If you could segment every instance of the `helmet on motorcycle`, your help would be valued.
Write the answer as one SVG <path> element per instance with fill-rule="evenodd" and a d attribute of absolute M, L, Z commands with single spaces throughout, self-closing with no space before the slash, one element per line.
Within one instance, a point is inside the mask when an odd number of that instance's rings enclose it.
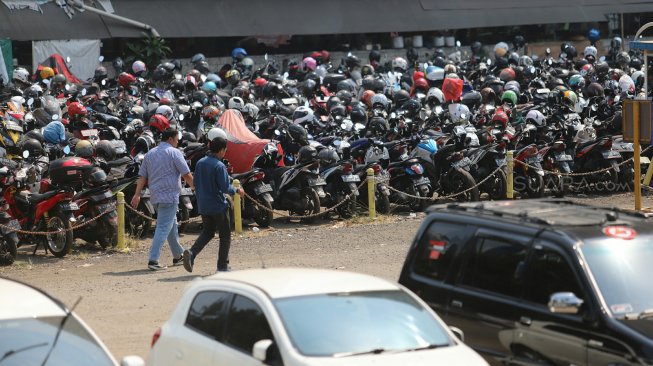
<path fill-rule="evenodd" d="M 623 44 L 621 37 L 614 37 L 611 41 L 611 48 L 620 50 L 622 46 L 622 42 Z"/>
<path fill-rule="evenodd" d="M 202 109 L 202 118 L 206 121 L 212 121 L 217 120 L 217 119 L 220 115 L 220 109 L 212 105 L 208 105 Z"/>
<path fill-rule="evenodd" d="M 524 55 L 519 58 L 519 62 L 518 63 L 520 66 L 527 67 L 533 66 L 533 62 L 532 58 L 526 55 Z"/>
<path fill-rule="evenodd" d="M 249 98 L 249 90 L 247 87 L 243 86 L 239 86 L 232 89 L 232 96 L 241 98 L 244 100 L 248 100 Z"/>
<path fill-rule="evenodd" d="M 157 67 L 154 71 L 151 76 L 152 81 L 164 81 L 167 77 L 168 72 L 165 68 L 161 67 Z"/>
<path fill-rule="evenodd" d="M 371 97 L 371 102 L 372 108 L 382 108 L 385 110 L 387 110 L 389 103 L 387 97 L 383 94 L 375 94 L 375 95 Z"/>
<path fill-rule="evenodd" d="M 332 96 L 327 100 L 326 105 L 327 111 L 329 111 L 336 105 L 342 104 L 342 100 L 338 97 L 336 96 Z"/>
<path fill-rule="evenodd" d="M 634 95 L 635 93 L 635 84 L 630 76 L 626 75 L 622 75 L 624 76 L 621 76 L 618 82 L 619 83 L 619 87 L 622 93 L 623 92 L 627 93 L 630 95 Z"/>
<path fill-rule="evenodd" d="M 494 46 L 494 50 L 495 58 L 500 58 L 504 57 L 509 50 L 509 47 L 507 43 L 503 42 L 499 42 Z"/>
<path fill-rule="evenodd" d="M 520 85 L 517 81 L 513 80 L 508 82 L 504 85 L 504 91 L 512 91 L 519 95 L 520 91 Z"/>
<path fill-rule="evenodd" d="M 481 103 L 482 97 L 480 93 L 476 91 L 472 91 L 467 93 L 463 96 L 463 97 L 461 102 L 470 108 L 474 108 L 478 107 Z"/>
<path fill-rule="evenodd" d="M 94 79 L 96 82 L 100 82 L 102 80 L 107 78 L 108 72 L 105 66 L 99 66 L 95 69 L 94 74 Z"/>
<path fill-rule="evenodd" d="M 337 153 L 334 149 L 330 148 L 323 148 L 317 155 L 318 160 L 320 161 L 320 165 L 325 167 L 334 164 L 340 160 L 340 159 Z"/>
<path fill-rule="evenodd" d="M 642 60 L 637 57 L 632 57 L 629 64 L 630 67 L 636 70 L 641 70 L 642 66 Z"/>
<path fill-rule="evenodd" d="M 329 111 L 330 114 L 332 118 L 337 119 L 341 119 L 345 117 L 346 117 L 346 108 L 345 106 L 341 104 L 337 104 L 332 107 Z"/>
<path fill-rule="evenodd" d="M 471 116 L 469 108 L 466 105 L 462 104 L 457 104 L 454 108 L 454 109 L 451 115 L 451 119 L 453 123 L 461 124 L 465 124 L 469 122 Z"/>
<path fill-rule="evenodd" d="M 245 57 L 249 55 L 248 54 L 244 48 L 237 47 L 239 48 L 234 48 L 231 53 L 231 57 L 236 60 L 241 60 Z"/>
<path fill-rule="evenodd" d="M 48 79 L 53 77 L 55 74 L 53 69 L 49 67 L 44 67 L 39 71 L 39 75 L 42 81 L 43 80 Z"/>
<path fill-rule="evenodd" d="M 241 76 L 239 71 L 235 69 L 233 69 L 226 72 L 225 77 L 230 84 L 233 85 L 237 84 L 240 80 Z"/>
<path fill-rule="evenodd" d="M 536 110 L 532 110 L 527 113 L 527 114 L 525 118 L 526 123 L 530 123 L 534 124 L 539 127 L 541 127 L 545 125 L 546 121 L 545 117 L 540 111 Z"/>
<path fill-rule="evenodd" d="M 401 105 L 401 109 L 408 112 L 411 116 L 415 116 L 420 110 L 421 108 L 421 104 L 418 100 L 414 99 L 409 99 Z"/>
<path fill-rule="evenodd" d="M 631 79 L 634 81 L 636 86 L 638 87 L 642 87 L 643 85 L 645 75 L 643 71 L 637 70 L 631 75 Z"/>
<path fill-rule="evenodd" d="M 261 88 L 267 84 L 267 80 L 266 79 L 262 77 L 259 77 L 254 80 L 254 85 Z"/>
<path fill-rule="evenodd" d="M 95 148 L 97 157 L 104 159 L 106 161 L 111 161 L 115 160 L 116 156 L 116 151 L 112 144 L 107 140 L 102 140 L 97 143 Z"/>
<path fill-rule="evenodd" d="M 578 74 L 570 76 L 568 83 L 570 87 L 575 88 L 580 88 L 584 87 L 585 83 L 585 79 L 579 74 Z"/>
<path fill-rule="evenodd" d="M 500 72 L 499 77 L 501 81 L 506 82 L 510 81 L 515 80 L 515 71 L 511 68 L 505 68 Z"/>
<path fill-rule="evenodd" d="M 503 111 L 502 110 L 498 110 L 494 115 L 491 120 L 493 124 L 500 124 L 502 125 L 504 129 L 508 126 L 509 119 L 507 114 Z"/>
<path fill-rule="evenodd" d="M 174 114 L 173 110 L 170 106 L 166 105 L 159 105 L 155 111 L 155 115 L 156 114 L 162 115 L 169 120 L 173 120 Z"/>
<path fill-rule="evenodd" d="M 37 84 L 33 84 L 24 91 L 24 97 L 27 99 L 32 98 L 37 99 L 35 98 L 40 98 L 43 94 L 43 90 L 41 86 Z"/>
<path fill-rule="evenodd" d="M 367 64 L 367 65 L 362 66 L 361 70 L 361 74 L 363 77 L 371 75 L 374 75 L 375 71 L 374 67 L 371 65 Z"/>
<path fill-rule="evenodd" d="M 604 88 L 598 83 L 594 82 L 589 84 L 585 90 L 585 94 L 586 94 L 588 98 L 595 97 L 600 97 L 604 96 Z"/>
<path fill-rule="evenodd" d="M 317 158 L 317 150 L 312 146 L 308 145 L 300 148 L 298 153 L 297 162 L 299 164 L 315 161 Z"/>
<path fill-rule="evenodd" d="M 141 106 L 138 105 L 134 106 L 130 109 L 130 113 L 138 118 L 142 118 L 143 114 L 145 113 L 145 109 Z"/>
<path fill-rule="evenodd" d="M 206 92 L 210 94 L 216 93 L 217 87 L 214 81 L 207 81 L 206 82 L 202 84 L 201 89 Z"/>
<path fill-rule="evenodd" d="M 124 72 L 119 75 L 118 80 L 119 85 L 123 87 L 123 88 L 128 86 L 136 81 L 136 80 L 135 76 L 126 72 Z"/>
<path fill-rule="evenodd" d="M 511 90 L 507 90 L 506 92 L 505 90 L 501 97 L 501 102 L 504 103 L 508 103 L 513 106 L 517 105 L 518 100 L 518 96 L 515 92 Z"/>
<path fill-rule="evenodd" d="M 67 110 L 68 116 L 71 119 L 75 119 L 79 117 L 87 115 L 88 113 L 87 109 L 79 102 L 72 102 L 67 106 Z"/>
<path fill-rule="evenodd" d="M 314 80 L 310 79 L 304 81 L 301 85 L 301 91 L 303 95 L 307 98 L 312 98 L 314 93 L 317 88 L 317 84 Z"/>
<path fill-rule="evenodd" d="M 367 127 L 368 130 L 377 136 L 383 136 L 389 129 L 389 125 L 385 118 L 378 116 L 373 116 L 369 121 Z"/>
<path fill-rule="evenodd" d="M 207 136 L 208 140 L 211 141 L 217 137 L 221 137 L 227 140 L 228 140 L 228 138 L 226 132 L 222 129 L 218 127 L 213 127 L 215 128 L 212 128 L 208 131 Z"/>
<path fill-rule="evenodd" d="M 630 57 L 628 53 L 624 51 L 623 51 L 618 54 L 617 55 L 616 60 L 619 65 L 628 65 L 630 62 Z"/>
<path fill-rule="evenodd" d="M 34 138 L 29 138 L 25 140 L 24 141 L 21 147 L 22 151 L 28 151 L 31 157 L 37 157 L 43 155 L 43 150 L 42 145 L 40 141 Z"/>
<path fill-rule="evenodd" d="M 15 69 L 14 70 L 12 76 L 12 80 L 21 82 L 26 83 L 28 83 L 30 74 L 25 68 L 19 67 Z"/>
<path fill-rule="evenodd" d="M 89 184 L 93 186 L 99 185 L 105 183 L 107 179 L 107 175 L 106 174 L 100 167 L 96 167 L 92 168 L 89 174 L 87 179 Z"/>
<path fill-rule="evenodd" d="M 562 104 L 572 109 L 574 109 L 578 101 L 578 99 L 576 93 L 572 91 L 568 90 L 567 90 L 563 92 L 562 93 Z"/>
<path fill-rule="evenodd" d="M 185 85 L 183 81 L 182 80 L 174 79 L 176 80 L 172 80 L 168 88 L 176 95 L 178 95 L 182 94 L 185 90 Z"/>
<path fill-rule="evenodd" d="M 194 133 L 193 133 L 189 131 L 185 131 L 183 132 L 182 133 L 182 140 L 188 142 L 197 142 L 197 138 Z"/>
<path fill-rule="evenodd" d="M 144 62 L 139 60 L 137 60 L 132 63 L 132 69 L 133 73 L 137 75 L 146 71 L 148 71 Z"/>
<path fill-rule="evenodd" d="M 206 75 L 206 81 L 210 81 L 216 83 L 214 84 L 219 85 L 222 80 L 219 75 L 218 75 L 214 73 L 210 73 Z"/>
<path fill-rule="evenodd" d="M 250 70 L 254 67 L 255 63 L 253 59 L 249 57 L 244 57 L 240 62 L 240 64 L 244 69 L 249 71 Z"/>
<path fill-rule="evenodd" d="M 229 99 L 228 104 L 228 108 L 231 109 L 235 109 L 241 111 L 242 111 L 243 108 L 245 104 L 242 98 L 238 97 L 233 97 Z"/>
<path fill-rule="evenodd" d="M 478 41 L 473 41 L 470 47 L 473 54 L 478 55 L 482 48 L 482 43 Z"/>
<path fill-rule="evenodd" d="M 346 90 L 350 92 L 354 92 L 357 88 L 356 84 L 353 80 L 349 79 L 344 79 L 346 80 L 342 80 L 337 83 L 336 88 L 337 91 Z"/>
<path fill-rule="evenodd" d="M 361 98 L 361 102 L 363 102 L 367 107 L 371 108 L 372 106 L 372 99 L 376 94 L 374 91 L 370 90 L 365 90 L 362 95 Z"/>
<path fill-rule="evenodd" d="M 444 69 L 436 66 L 429 66 L 431 67 L 427 68 L 426 75 L 426 79 L 433 82 L 440 81 L 444 79 L 445 75 Z"/>
<path fill-rule="evenodd" d="M 436 105 L 440 105 L 444 103 L 445 98 L 443 92 L 438 88 L 434 87 L 429 89 L 427 93 L 426 100 L 428 104 L 433 106 Z"/>
<path fill-rule="evenodd" d="M 413 86 L 414 90 L 417 91 L 427 92 L 429 88 L 429 85 L 426 79 L 424 78 L 419 78 L 415 80 Z"/>
<path fill-rule="evenodd" d="M 191 63 L 195 64 L 201 61 L 205 61 L 206 59 L 205 55 L 201 53 L 196 53 L 198 54 L 193 55 L 191 59 Z"/>
<path fill-rule="evenodd" d="M 306 106 L 298 106 L 293 113 L 292 117 L 293 123 L 298 124 L 300 124 L 313 121 L 314 117 L 313 111 L 308 107 Z"/>
<path fill-rule="evenodd" d="M 345 61 L 345 65 L 350 69 L 360 66 L 360 61 L 358 57 L 352 54 L 348 54 L 350 55 L 347 55 L 344 61 Z"/>
<path fill-rule="evenodd" d="M 522 48 L 525 44 L 525 38 L 521 35 L 515 35 L 513 39 L 513 45 L 515 49 L 517 49 Z"/>
<path fill-rule="evenodd" d="M 207 74 L 211 72 L 209 68 L 209 65 L 207 61 L 201 61 L 195 64 L 194 65 L 194 69 L 195 69 L 201 74 Z"/>
<path fill-rule="evenodd" d="M 400 106 L 408 100 L 410 99 L 410 96 L 408 92 L 402 89 L 394 93 L 393 100 L 395 106 Z"/>
<path fill-rule="evenodd" d="M 306 130 L 300 125 L 296 124 L 292 124 L 288 127 L 287 131 L 293 141 L 297 142 L 304 145 L 308 144 L 308 134 Z"/>
<path fill-rule="evenodd" d="M 161 133 L 170 127 L 170 123 L 168 119 L 164 116 L 160 114 L 155 114 L 150 118 L 149 125 L 151 129 L 154 129 Z"/>
<path fill-rule="evenodd" d="M 94 149 L 93 145 L 87 140 L 80 140 L 75 146 L 75 154 L 76 156 L 85 158 L 89 158 L 93 157 L 95 152 Z"/>
<path fill-rule="evenodd" d="M 341 99 L 344 105 L 347 106 L 351 105 L 353 98 L 353 94 L 348 90 L 341 90 L 336 93 L 337 97 Z"/>
<path fill-rule="evenodd" d="M 303 71 L 307 72 L 308 71 L 315 71 L 317 64 L 316 60 L 311 57 L 307 57 L 302 60 L 300 67 Z"/>
<path fill-rule="evenodd" d="M 350 118 L 353 123 L 359 123 L 366 124 L 367 122 L 367 113 L 366 113 L 364 108 L 360 106 L 355 106 L 350 113 Z"/>
<path fill-rule="evenodd" d="M 598 53 L 597 48 L 591 45 L 584 48 L 584 56 L 587 60 L 588 57 L 592 57 L 595 60 L 597 56 Z"/>
<path fill-rule="evenodd" d="M 391 65 L 393 70 L 402 72 L 406 72 L 408 65 L 407 61 L 404 58 L 400 57 L 396 57 L 392 60 Z"/>
<path fill-rule="evenodd" d="M 112 61 L 112 65 L 116 74 L 118 74 L 124 71 L 125 65 L 125 64 L 122 58 L 121 57 L 117 57 Z"/>
<path fill-rule="evenodd" d="M 378 50 L 375 49 L 371 50 L 368 56 L 370 62 L 380 62 L 381 58 L 381 52 Z"/>
<path fill-rule="evenodd" d="M 581 68 L 580 73 L 581 76 L 588 78 L 592 77 L 594 74 L 595 73 L 594 68 L 591 64 L 586 64 Z"/>

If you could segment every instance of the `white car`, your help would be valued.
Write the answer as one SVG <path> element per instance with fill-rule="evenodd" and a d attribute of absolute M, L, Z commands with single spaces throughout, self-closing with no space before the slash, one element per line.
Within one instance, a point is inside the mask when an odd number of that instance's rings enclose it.
<path fill-rule="evenodd" d="M 0 277 L 0 292 L 2 299 L 0 303 L 0 366 L 30 366 L 35 365 L 58 366 L 117 366 L 118 364 L 104 345 L 88 326 L 73 312 L 67 309 L 64 304 L 37 288 L 12 280 Z M 121 361 L 121 366 L 144 366 L 144 360 L 136 356 L 127 356 Z"/>
<path fill-rule="evenodd" d="M 272 365 L 296 366 L 321 365 L 412 365 L 488 365 L 481 357 L 461 342 L 430 308 L 414 294 L 397 284 L 371 276 L 341 271 L 306 269 L 259 269 L 221 273 L 190 283 L 171 317 L 154 335 L 147 365 L 223 365 L 227 366 Z"/>

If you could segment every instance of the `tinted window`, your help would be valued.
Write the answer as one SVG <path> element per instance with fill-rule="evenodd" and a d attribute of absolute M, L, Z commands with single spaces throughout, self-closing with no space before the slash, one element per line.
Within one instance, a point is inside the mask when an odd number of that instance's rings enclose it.
<path fill-rule="evenodd" d="M 258 305 L 249 299 L 242 296 L 236 295 L 229 314 L 229 320 L 225 335 L 225 343 L 229 344 L 249 354 L 252 350 L 254 343 L 263 339 L 273 339 L 269 325 L 265 316 Z"/>
<path fill-rule="evenodd" d="M 536 246 L 528 266 L 528 281 L 526 286 L 524 286 L 524 299 L 545 305 L 548 303 L 551 294 L 558 292 L 573 292 L 577 297 L 582 298 L 583 296 L 572 268 L 562 255 L 553 249 Z"/>
<path fill-rule="evenodd" d="M 223 331 L 226 319 L 226 312 L 232 295 L 226 292 L 211 291 L 199 293 L 194 299 L 187 317 L 186 325 L 207 335 L 215 339 L 220 339 Z"/>
<path fill-rule="evenodd" d="M 468 263 L 464 277 L 463 282 L 468 285 L 490 291 L 512 296 L 519 296 L 521 288 L 520 283 L 523 276 L 524 264 L 526 256 L 526 246 L 495 239 L 483 238 L 478 238 L 472 254 Z"/>
<path fill-rule="evenodd" d="M 454 257 L 464 243 L 467 242 L 472 234 L 472 230 L 467 230 L 466 225 L 437 221 L 430 225 L 420 240 L 417 251 L 417 255 L 414 264 L 414 269 L 415 273 L 433 278 L 439 280 L 444 280 L 447 272 L 451 265 Z"/>

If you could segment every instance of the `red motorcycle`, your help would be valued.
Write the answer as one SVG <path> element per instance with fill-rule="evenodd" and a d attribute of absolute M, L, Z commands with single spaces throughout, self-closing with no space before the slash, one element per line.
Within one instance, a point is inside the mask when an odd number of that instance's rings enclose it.
<path fill-rule="evenodd" d="M 515 160 L 513 171 L 514 189 L 522 194 L 526 194 L 530 198 L 539 198 L 543 196 L 544 192 L 544 174 L 541 163 L 541 157 L 538 153 L 538 147 L 534 144 L 530 144 L 514 152 Z"/>

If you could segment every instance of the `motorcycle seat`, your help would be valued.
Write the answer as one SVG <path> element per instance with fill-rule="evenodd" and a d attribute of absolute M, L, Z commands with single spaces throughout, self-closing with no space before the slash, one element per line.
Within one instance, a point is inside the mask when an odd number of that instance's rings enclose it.
<path fill-rule="evenodd" d="M 128 157 L 121 157 L 121 158 L 111 161 L 107 162 L 107 165 L 110 167 L 119 167 L 128 164 L 132 161 L 132 159 Z"/>
<path fill-rule="evenodd" d="M 42 194 L 36 193 L 31 193 L 27 191 L 23 191 L 18 195 L 17 194 L 16 199 L 25 203 L 30 204 L 35 204 L 41 202 L 50 198 L 56 195 L 59 191 L 50 191 Z"/>
<path fill-rule="evenodd" d="M 243 180 L 259 172 L 260 171 L 259 169 L 255 169 L 247 172 L 234 174 L 231 175 L 233 179 L 238 179 L 242 181 Z"/>
<path fill-rule="evenodd" d="M 581 149 L 588 146 L 596 143 L 598 141 L 594 140 L 589 140 L 591 141 L 586 141 L 578 144 L 577 147 L 577 149 Z"/>

